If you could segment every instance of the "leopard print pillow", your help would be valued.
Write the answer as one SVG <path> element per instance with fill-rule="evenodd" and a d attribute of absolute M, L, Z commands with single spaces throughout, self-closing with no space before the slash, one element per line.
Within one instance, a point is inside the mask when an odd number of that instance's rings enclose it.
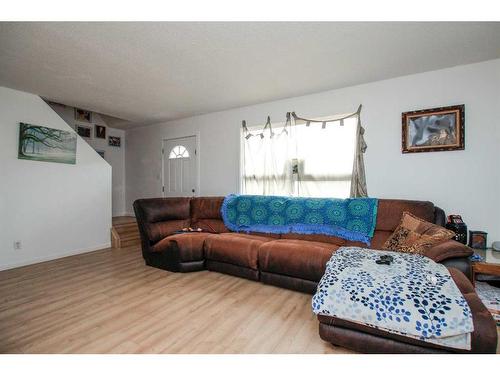
<path fill-rule="evenodd" d="M 427 250 L 436 245 L 446 241 L 454 237 L 455 233 L 442 227 L 425 221 L 413 215 L 408 212 L 404 212 L 400 224 L 386 241 L 382 247 L 382 249 L 411 253 L 422 254 Z"/>

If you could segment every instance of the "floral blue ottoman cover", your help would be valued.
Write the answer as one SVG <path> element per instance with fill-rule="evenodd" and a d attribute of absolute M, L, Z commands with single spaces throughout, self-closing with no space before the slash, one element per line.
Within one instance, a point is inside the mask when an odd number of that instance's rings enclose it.
<path fill-rule="evenodd" d="M 474 330 L 471 311 L 466 301 L 451 277 L 445 266 L 437 263 L 422 255 L 377 250 L 355 247 L 342 247 L 335 252 L 327 263 L 325 273 L 319 283 L 317 291 L 312 300 L 312 306 L 314 313 L 333 317 L 372 327 L 392 333 L 406 336 L 447 347 L 470 350 L 471 346 L 471 334 Z M 383 255 L 390 255 L 394 260 L 388 265 L 375 263 Z"/>

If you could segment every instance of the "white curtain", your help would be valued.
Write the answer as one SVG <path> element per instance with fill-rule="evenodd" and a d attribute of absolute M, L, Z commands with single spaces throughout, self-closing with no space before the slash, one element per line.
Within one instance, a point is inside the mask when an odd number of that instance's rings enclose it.
<path fill-rule="evenodd" d="M 314 197 L 336 197 L 343 198 L 351 196 L 351 186 L 356 168 L 355 158 L 358 144 L 359 111 L 353 114 L 325 119 L 303 119 L 293 114 L 287 114 L 287 123 L 271 124 L 269 117 L 265 126 L 248 128 L 244 123 L 242 138 L 242 194 L 299 196 Z"/>
<path fill-rule="evenodd" d="M 268 195 L 293 195 L 293 187 L 291 183 L 292 176 L 291 161 L 294 145 L 291 135 L 291 128 L 289 123 L 272 128 L 269 120 L 262 131 L 262 127 L 251 131 L 244 127 L 243 136 L 242 159 L 242 192 L 245 194 Z"/>

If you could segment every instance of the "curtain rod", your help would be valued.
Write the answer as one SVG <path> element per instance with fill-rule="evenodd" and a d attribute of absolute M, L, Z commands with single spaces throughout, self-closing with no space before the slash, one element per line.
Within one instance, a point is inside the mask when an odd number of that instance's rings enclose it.
<path fill-rule="evenodd" d="M 341 121 L 360 114 L 362 108 L 362 104 L 360 104 L 356 112 L 351 113 L 340 117 L 336 117 L 328 119 L 319 120 L 311 119 L 307 119 L 299 116 L 294 112 L 286 112 L 286 121 L 289 122 L 292 116 L 295 120 L 303 121 L 307 123 L 322 123 L 324 124 L 328 122 Z M 267 127 L 271 128 L 271 123 L 270 116 L 267 116 L 267 120 L 265 124 L 264 131 Z M 242 126 L 245 131 L 249 131 L 245 120 L 242 121 Z"/>
<path fill-rule="evenodd" d="M 362 104 L 360 104 L 356 112 L 351 113 L 343 116 L 341 117 L 336 117 L 329 119 L 318 120 L 312 119 L 308 119 L 301 117 L 298 116 L 295 112 L 291 112 L 291 117 L 292 115 L 295 120 L 298 120 L 306 122 L 321 123 L 343 120 L 351 117 L 360 113 L 362 108 Z"/>

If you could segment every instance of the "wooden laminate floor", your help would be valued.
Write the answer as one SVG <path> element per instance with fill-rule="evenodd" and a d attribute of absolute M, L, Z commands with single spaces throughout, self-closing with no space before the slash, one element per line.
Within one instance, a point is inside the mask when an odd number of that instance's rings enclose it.
<path fill-rule="evenodd" d="M 322 341 L 318 334 L 318 323 L 311 311 L 311 296 L 218 273 L 205 271 L 185 274 L 168 272 L 145 266 L 138 246 L 128 248 L 103 250 L 16 269 L 0 272 L 0 352 L 5 353 L 349 353 L 345 349 L 334 347 Z"/>

